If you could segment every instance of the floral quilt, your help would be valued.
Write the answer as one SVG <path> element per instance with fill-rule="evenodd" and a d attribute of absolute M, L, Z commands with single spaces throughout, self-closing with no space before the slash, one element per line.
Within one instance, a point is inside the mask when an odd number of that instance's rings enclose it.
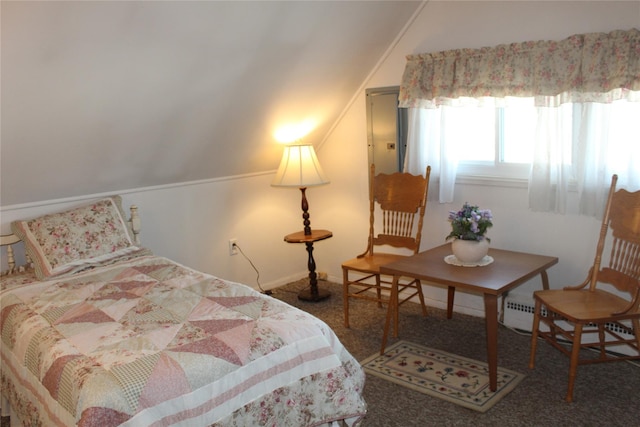
<path fill-rule="evenodd" d="M 309 314 L 259 293 L 248 287 L 198 272 L 161 257 L 151 255 L 117 263 L 65 278 L 40 282 L 16 281 L 2 286 L 0 308 L 2 394 L 25 424 L 55 426 L 159 426 L 172 425 L 195 426 L 311 426 L 344 419 L 350 426 L 359 424 L 367 409 L 361 395 L 364 383 L 364 374 L 358 362 L 348 353 L 328 326 Z"/>

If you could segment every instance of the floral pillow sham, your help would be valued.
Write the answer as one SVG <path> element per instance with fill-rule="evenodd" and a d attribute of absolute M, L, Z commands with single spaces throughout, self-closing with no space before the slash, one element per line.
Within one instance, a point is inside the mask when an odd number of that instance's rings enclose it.
<path fill-rule="evenodd" d="M 59 213 L 45 215 L 31 220 L 13 221 L 11 230 L 24 242 L 26 250 L 34 264 L 36 277 L 40 280 L 61 275 L 82 269 L 85 265 L 110 260 L 140 249 L 133 244 L 121 207 L 121 200 L 119 195 L 99 200 L 90 204 Z"/>

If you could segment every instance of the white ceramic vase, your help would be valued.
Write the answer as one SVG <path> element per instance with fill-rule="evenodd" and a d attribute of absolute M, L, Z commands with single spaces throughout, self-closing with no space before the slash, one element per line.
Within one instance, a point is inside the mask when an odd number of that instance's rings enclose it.
<path fill-rule="evenodd" d="M 480 261 L 487 255 L 489 248 L 489 243 L 486 238 L 480 241 L 455 239 L 452 243 L 452 252 L 460 262 L 467 263 L 475 263 Z"/>

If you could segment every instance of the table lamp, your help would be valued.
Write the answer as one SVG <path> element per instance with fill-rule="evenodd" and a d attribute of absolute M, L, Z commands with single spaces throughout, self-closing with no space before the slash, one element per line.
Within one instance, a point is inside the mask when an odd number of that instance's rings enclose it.
<path fill-rule="evenodd" d="M 304 235 L 311 235 L 311 232 L 308 209 L 309 208 L 305 193 L 307 187 L 321 185 L 329 183 L 329 181 L 324 174 L 319 163 L 312 144 L 300 143 L 297 143 L 285 146 L 282 159 L 271 186 L 294 187 L 298 187 L 302 194 L 302 200 L 301 204 L 303 215 Z"/>

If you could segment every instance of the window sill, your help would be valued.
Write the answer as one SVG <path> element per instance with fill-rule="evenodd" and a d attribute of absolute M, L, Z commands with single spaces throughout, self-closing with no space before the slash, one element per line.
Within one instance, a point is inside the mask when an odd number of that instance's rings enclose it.
<path fill-rule="evenodd" d="M 526 179 L 491 176 L 477 175 L 464 175 L 458 174 L 456 178 L 456 184 L 468 185 L 489 186 L 500 187 L 517 188 L 528 189 L 528 180 Z"/>
<path fill-rule="evenodd" d="M 467 185 L 471 185 L 491 187 L 498 187 L 513 188 L 528 189 L 528 179 L 520 178 L 477 175 L 468 175 L 458 174 L 456 177 L 456 184 Z M 576 180 L 570 180 L 568 184 L 567 191 L 572 192 L 578 192 L 578 187 Z"/>

